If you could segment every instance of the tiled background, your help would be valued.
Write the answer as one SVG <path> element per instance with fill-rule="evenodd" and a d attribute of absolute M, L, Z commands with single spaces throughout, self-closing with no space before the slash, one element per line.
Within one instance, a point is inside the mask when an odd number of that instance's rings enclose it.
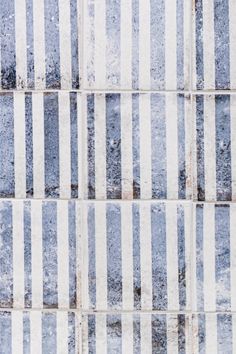
<path fill-rule="evenodd" d="M 236 164 L 236 4 L 233 0 L 0 0 L 0 316 L 0 354 L 165 354 L 236 354 Z"/>

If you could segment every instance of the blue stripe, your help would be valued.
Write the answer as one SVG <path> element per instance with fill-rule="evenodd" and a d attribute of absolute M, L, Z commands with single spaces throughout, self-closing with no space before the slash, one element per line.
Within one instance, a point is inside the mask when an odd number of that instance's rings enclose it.
<path fill-rule="evenodd" d="M 185 336 L 185 324 L 186 326 L 185 315 L 183 314 L 178 314 L 178 354 L 184 354 L 186 353 L 185 348 L 186 341 Z"/>
<path fill-rule="evenodd" d="M 166 133 L 165 100 L 165 95 L 155 94 L 151 94 L 151 127 L 152 161 L 152 198 L 165 199 L 167 198 L 167 188 L 166 159 Z"/>
<path fill-rule="evenodd" d="M 215 22 L 214 20 L 215 40 L 215 83 L 216 89 L 230 89 L 230 59 L 229 46 L 230 42 L 229 35 L 229 4 L 228 0 L 214 0 L 214 16 Z"/>
<path fill-rule="evenodd" d="M 217 200 L 231 200 L 232 195 L 231 184 L 232 177 L 231 176 L 231 132 L 230 125 L 231 121 L 230 116 L 230 95 L 215 95 L 215 113 L 216 135 L 216 184 L 216 188 Z"/>
<path fill-rule="evenodd" d="M 0 312 L 0 354 L 12 354 L 12 325 L 11 312 Z"/>
<path fill-rule="evenodd" d="M 120 309 L 122 302 L 122 274 L 121 251 L 121 213 L 120 206 L 116 204 L 108 204 L 106 208 L 106 218 L 107 226 L 106 230 L 107 234 L 107 302 L 109 308 L 115 308 Z"/>
<path fill-rule="evenodd" d="M 177 219 L 178 241 L 178 271 L 179 299 L 180 311 L 185 310 L 186 306 L 186 259 L 185 238 L 185 213 L 183 205 L 178 205 L 177 208 Z"/>
<path fill-rule="evenodd" d="M 74 201 L 70 201 L 68 202 L 69 228 L 69 294 L 70 308 L 76 308 L 77 302 L 77 291 L 76 293 L 77 286 L 76 288 L 77 280 L 77 259 L 76 246 L 77 248 L 76 241 L 76 205 Z"/>
<path fill-rule="evenodd" d="M 0 307 L 13 307 L 13 246 L 12 223 L 12 203 L 9 201 L 2 201 L 0 211 L 0 221 L 1 225 L 0 232 L 1 243 L 0 244 L 0 265 L 1 263 L 0 270 Z"/>
<path fill-rule="evenodd" d="M 90 307 L 95 308 L 96 306 L 96 250 L 95 229 L 95 212 L 94 205 L 89 205 L 88 208 L 88 217 L 87 221 L 88 233 L 88 243 L 89 265 L 89 293 Z"/>
<path fill-rule="evenodd" d="M 121 315 L 107 315 L 107 353 L 122 353 L 122 332 Z"/>
<path fill-rule="evenodd" d="M 199 354 L 208 354 L 205 351 L 206 347 L 205 349 L 206 343 L 205 345 L 206 335 L 206 326 L 205 321 L 206 321 L 204 313 L 197 315 L 198 321 L 198 340 L 199 350 Z"/>
<path fill-rule="evenodd" d="M 186 153 L 185 148 L 185 100 L 190 99 L 189 95 L 188 97 L 183 94 L 178 94 L 177 96 L 178 124 L 178 188 L 178 198 L 181 199 L 185 199 L 186 197 L 186 181 L 187 177 L 186 173 L 185 154 Z"/>
<path fill-rule="evenodd" d="M 0 197 L 14 197 L 15 192 L 14 161 L 14 125 L 13 94 L 8 92 L 7 94 L 0 94 L 0 130 L 1 134 L 0 145 Z"/>
<path fill-rule="evenodd" d="M 45 197 L 51 197 L 55 198 L 59 197 L 59 160 L 59 128 L 58 105 L 58 93 L 44 93 L 44 124 L 45 162 Z"/>
<path fill-rule="evenodd" d="M 151 64 L 150 62 L 151 68 L 150 72 L 151 80 L 151 89 L 165 90 L 165 0 L 150 0 L 150 33 L 151 49 L 150 58 Z"/>
<path fill-rule="evenodd" d="M 31 354 L 30 345 L 30 312 L 23 312 L 23 354 Z"/>
<path fill-rule="evenodd" d="M 230 354 L 234 352 L 232 344 L 232 314 L 217 314 L 217 341 L 218 339 L 217 353 L 221 353 Z"/>
<path fill-rule="evenodd" d="M 215 205 L 215 246 L 216 250 L 215 259 L 216 298 L 216 305 L 217 311 L 221 310 L 226 311 L 230 310 L 231 306 L 230 291 L 230 205 Z"/>
<path fill-rule="evenodd" d="M 88 164 L 88 199 L 95 199 L 95 131 L 94 110 L 94 94 L 92 94 L 87 96 L 87 139 L 88 139 L 87 143 L 88 149 L 87 153 L 88 157 L 87 156 Z"/>
<path fill-rule="evenodd" d="M 133 165 L 133 198 L 136 199 L 140 199 L 140 132 L 139 111 L 139 94 L 132 94 L 132 143 Z"/>
<path fill-rule="evenodd" d="M 106 164 L 107 188 L 107 199 L 120 199 L 122 195 L 121 194 L 121 133 L 120 110 L 120 94 L 106 94 L 106 153 L 107 157 Z"/>
<path fill-rule="evenodd" d="M 29 89 L 33 89 L 35 88 L 34 77 L 35 73 L 34 68 L 34 40 L 33 19 L 33 0 L 26 0 L 26 31 L 27 51 L 27 88 Z"/>
<path fill-rule="evenodd" d="M 132 212 L 133 234 L 133 280 L 134 302 L 134 307 L 137 311 L 141 309 L 141 262 L 140 256 L 141 258 L 140 247 L 140 214 L 139 205 L 134 203 L 132 206 Z"/>
<path fill-rule="evenodd" d="M 0 54 L 1 60 L 1 84 L 3 89 L 16 89 L 16 64 L 15 41 L 15 11 L 14 0 L 0 0 L 0 9 L 1 19 L 0 23 L 1 35 L 1 56 Z"/>
<path fill-rule="evenodd" d="M 57 206 L 56 202 L 43 202 L 42 209 L 42 223 L 43 229 L 42 233 L 43 243 L 43 300 L 44 308 L 55 307 L 59 306 L 58 305 L 57 280 L 58 273 L 57 264 Z"/>
<path fill-rule="evenodd" d="M 26 158 L 26 196 L 29 197 L 33 197 L 33 144 L 33 134 L 32 107 L 32 93 L 25 93 L 25 130 Z"/>
<path fill-rule="evenodd" d="M 203 51 L 203 6 L 202 1 L 204 0 L 195 0 L 195 19 L 196 23 L 195 32 L 196 41 L 195 45 L 196 51 L 196 64 L 195 62 L 196 68 L 196 88 L 199 90 L 204 89 L 204 72 Z"/>
<path fill-rule="evenodd" d="M 133 315 L 133 354 L 140 354 L 141 352 L 141 331 L 140 320 L 140 316 L 138 313 L 137 315 Z"/>
<path fill-rule="evenodd" d="M 162 314 L 156 314 L 152 315 L 152 354 L 154 354 L 158 353 L 163 354 L 167 352 L 167 330 L 166 315 Z"/>
<path fill-rule="evenodd" d="M 204 154 L 204 96 L 202 95 L 197 95 L 196 98 L 196 136 L 197 158 L 197 199 L 201 201 L 205 201 L 205 170 L 204 165 L 205 167 Z"/>
<path fill-rule="evenodd" d="M 168 305 L 167 300 L 167 271 L 166 248 L 166 227 L 165 208 L 165 204 L 151 204 L 151 222 L 152 244 L 152 295 L 153 297 L 152 302 L 152 306 L 153 310 L 166 310 Z"/>
<path fill-rule="evenodd" d="M 132 89 L 137 90 L 139 89 L 139 0 L 132 0 Z"/>
<path fill-rule="evenodd" d="M 31 244 L 31 202 L 27 201 L 28 202 L 24 202 L 24 297 L 25 307 L 27 308 L 32 306 L 32 272 L 31 263 L 32 259 Z"/>
<path fill-rule="evenodd" d="M 76 322 L 75 313 L 71 312 L 69 312 L 68 315 L 68 354 L 76 354 L 76 343 L 77 339 L 76 334 Z"/>
<path fill-rule="evenodd" d="M 70 130 L 71 139 L 70 137 L 71 149 L 71 198 L 78 198 L 78 190 L 80 186 L 78 186 L 78 152 L 78 139 L 78 125 L 77 116 L 78 112 L 77 99 L 77 93 L 75 92 L 71 92 L 70 95 L 70 126 L 71 132 Z"/>
<path fill-rule="evenodd" d="M 184 17 L 185 19 L 184 13 L 185 9 L 184 6 L 184 2 L 181 0 L 176 0 L 176 13 L 177 19 L 176 17 L 177 37 L 176 41 L 177 54 L 176 52 L 177 60 L 177 89 L 182 90 L 185 88 L 184 66 L 185 62 L 184 57 L 184 41 L 185 37 L 184 30 Z"/>
<path fill-rule="evenodd" d="M 44 5 L 45 9 L 44 13 L 45 19 L 45 42 L 46 64 L 46 88 L 61 89 L 60 59 L 59 42 L 59 13 L 58 0 L 44 0 Z"/>
<path fill-rule="evenodd" d="M 42 353 L 49 353 L 56 354 L 57 352 L 57 323 L 56 314 L 54 313 L 43 313 L 42 311 Z"/>
<path fill-rule="evenodd" d="M 95 315 L 88 315 L 88 354 L 96 354 L 96 324 Z"/>
<path fill-rule="evenodd" d="M 203 249 L 203 214 L 204 208 L 203 204 L 199 204 L 197 205 L 196 206 L 196 269 L 197 291 L 197 311 L 204 311 L 204 270 Z"/>
<path fill-rule="evenodd" d="M 71 58 L 72 64 L 71 62 L 72 68 L 72 88 L 75 89 L 79 89 L 80 84 L 79 79 L 79 57 L 78 32 L 79 34 L 78 27 L 78 20 L 77 22 L 78 17 L 78 13 L 79 9 L 77 7 L 77 0 L 70 0 L 70 12 L 71 32 Z"/>

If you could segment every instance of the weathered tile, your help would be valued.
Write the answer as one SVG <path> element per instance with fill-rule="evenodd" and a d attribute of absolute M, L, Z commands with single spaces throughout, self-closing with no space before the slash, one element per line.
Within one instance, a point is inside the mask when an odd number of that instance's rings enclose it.
<path fill-rule="evenodd" d="M 191 12 L 191 2 L 174 0 L 155 0 L 147 1 L 131 0 L 123 1 L 101 0 L 97 1 L 87 0 L 84 3 L 84 61 L 83 80 L 85 88 L 108 89 L 127 89 L 180 90 L 189 88 L 189 59 L 190 55 L 189 36 L 189 28 Z"/>
<path fill-rule="evenodd" d="M 236 122 L 235 118 L 236 108 L 236 95 L 220 94 L 214 95 L 196 95 L 194 98 L 194 130 L 195 136 L 194 140 L 195 150 L 194 157 L 195 161 L 194 166 L 194 196 L 195 200 L 204 201 L 225 201 L 236 200 L 236 138 L 235 134 L 236 130 Z"/>
<path fill-rule="evenodd" d="M 191 199 L 191 155 L 190 151 L 191 145 L 191 124 L 190 101 L 189 95 L 170 93 L 165 94 L 153 93 L 138 94 L 124 93 L 105 93 L 103 94 L 89 94 L 85 96 L 84 109 L 87 113 L 83 127 L 86 131 L 84 145 L 88 147 L 84 150 L 83 159 L 84 163 L 83 172 L 84 172 L 85 198 L 92 199 L 182 199 Z"/>
<path fill-rule="evenodd" d="M 79 23 L 79 9 L 77 0 L 66 1 L 50 0 L 39 0 L 35 1 L 29 0 L 2 0 L 0 4 L 0 14 L 1 18 L 0 31 L 0 39 L 1 43 L 0 50 L 1 83 L 0 86 L 3 89 L 34 89 L 38 90 L 49 89 L 78 89 L 79 85 L 79 47 L 78 43 Z"/>
<path fill-rule="evenodd" d="M 77 235 L 79 231 L 77 227 L 79 215 L 78 205 L 73 201 L 26 201 L 18 200 L 12 201 L 6 200 L 0 202 L 0 261 L 1 265 L 0 272 L 0 307 L 29 308 L 76 308 L 78 304 L 77 282 L 78 278 L 77 257 Z"/>
<path fill-rule="evenodd" d="M 13 93 L 0 93 L 0 129 L 1 133 L 0 146 L 0 197 L 10 197 L 23 198 L 27 197 L 44 198 L 71 198 L 77 198 L 79 191 L 78 144 L 81 139 L 79 138 L 80 126 L 80 96 L 74 92 L 62 92 L 28 93 L 15 92 Z"/>
<path fill-rule="evenodd" d="M 83 336 L 82 345 L 83 349 L 82 353 L 101 353 L 105 354 L 138 353 L 191 353 L 189 326 L 189 316 L 182 314 L 153 314 L 149 313 L 137 314 L 128 313 L 118 314 L 104 314 L 98 313 L 96 314 L 89 314 L 83 317 L 82 322 L 82 328 Z"/>
<path fill-rule="evenodd" d="M 126 202 L 100 202 L 88 203 L 84 205 L 83 226 L 84 233 L 82 255 L 83 253 L 82 284 L 83 293 L 82 304 L 82 309 L 111 310 L 141 310 L 182 311 L 190 308 L 190 267 L 189 262 L 191 222 L 191 203 L 171 202 L 167 203 L 147 202 L 138 203 Z"/>

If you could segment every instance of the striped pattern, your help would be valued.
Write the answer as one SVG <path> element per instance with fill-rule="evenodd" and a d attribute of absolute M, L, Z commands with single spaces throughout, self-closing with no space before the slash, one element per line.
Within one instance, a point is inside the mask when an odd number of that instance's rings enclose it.
<path fill-rule="evenodd" d="M 189 317 L 183 314 L 134 314 L 130 313 L 120 314 L 102 314 L 89 314 L 83 317 L 82 323 L 83 327 L 83 353 L 109 354 L 114 353 L 118 354 L 133 353 L 144 353 L 148 354 L 155 353 L 191 353 L 191 348 L 189 340 L 190 335 L 189 330 Z"/>
<path fill-rule="evenodd" d="M 83 256 L 82 289 L 83 289 L 82 304 L 83 309 L 108 310 L 142 310 L 181 311 L 190 309 L 190 269 L 189 262 L 191 222 L 191 203 L 152 203 L 144 201 L 140 203 L 128 202 L 124 203 L 98 202 L 84 204 L 83 227 L 84 236 L 82 252 Z"/>
<path fill-rule="evenodd" d="M 235 133 L 236 123 L 236 97 L 234 94 L 230 95 L 226 94 L 221 95 L 198 95 L 194 97 L 194 139 L 195 151 L 194 176 L 194 196 L 195 200 L 204 201 L 225 201 L 236 200 L 236 137 Z"/>
<path fill-rule="evenodd" d="M 78 206 L 72 201 L 23 201 L 19 200 L 11 201 L 0 201 L 0 261 L 1 265 L 0 270 L 0 306 L 3 308 L 76 308 L 77 304 L 77 278 L 78 274 L 77 263 L 77 240 Z"/>
<path fill-rule="evenodd" d="M 79 50 L 78 45 L 79 9 L 77 0 L 2 0 L 0 6 L 1 23 L 0 68 L 1 75 L 0 80 L 0 88 L 9 90 L 14 89 L 33 89 L 37 90 L 52 89 L 79 89 Z"/>
<path fill-rule="evenodd" d="M 191 134 L 190 99 L 189 95 L 170 93 L 164 94 L 154 93 L 150 94 L 126 93 L 106 93 L 102 94 L 88 94 L 84 103 L 83 111 L 86 112 L 84 129 L 86 130 L 84 145 L 88 147 L 84 152 L 84 161 L 83 170 L 88 172 L 84 175 L 85 193 L 85 198 L 92 199 L 185 199 L 191 198 Z"/>
<path fill-rule="evenodd" d="M 32 92 L 22 93 L 17 92 L 0 94 L 0 129 L 1 133 L 0 146 L 0 197 L 35 198 L 78 198 L 79 175 L 78 160 L 78 147 L 81 139 L 79 138 L 80 130 L 80 96 L 74 92 L 60 92 L 52 92 L 36 93 Z"/>
<path fill-rule="evenodd" d="M 84 4 L 84 53 L 83 84 L 85 88 L 102 89 L 127 89 L 180 90 L 188 88 L 189 80 L 189 59 L 190 21 L 191 5 L 188 0 L 152 0 L 148 1 L 136 0 L 101 0 L 97 1 L 86 0 Z"/>

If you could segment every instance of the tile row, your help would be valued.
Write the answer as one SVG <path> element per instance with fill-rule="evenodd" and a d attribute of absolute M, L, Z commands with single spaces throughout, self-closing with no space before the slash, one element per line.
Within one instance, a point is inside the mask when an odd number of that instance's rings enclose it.
<path fill-rule="evenodd" d="M 80 1 L 76 0 L 17 0 L 2 0 L 0 7 L 1 25 L 0 29 L 1 89 L 34 89 L 38 90 L 51 89 L 105 89 L 183 90 L 236 89 L 236 72 L 234 68 L 236 41 L 236 30 L 235 26 L 236 12 L 233 1 L 207 0 L 184 1 L 172 0 L 151 0 L 147 2 L 140 0 L 95 1 L 91 0 Z M 192 73 L 190 73 L 190 61 L 192 61 Z"/>

